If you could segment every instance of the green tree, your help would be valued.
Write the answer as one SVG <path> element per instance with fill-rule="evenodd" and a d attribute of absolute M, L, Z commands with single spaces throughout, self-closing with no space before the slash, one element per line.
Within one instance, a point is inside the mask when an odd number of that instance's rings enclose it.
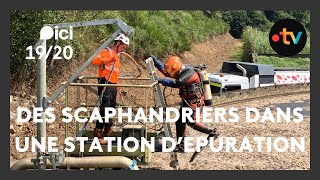
<path fill-rule="evenodd" d="M 310 31 L 310 11 L 294 10 L 296 11 L 264 11 L 265 14 L 268 20 L 275 23 L 276 22 L 279 20 L 288 18 L 290 19 L 294 19 L 298 21 L 309 31 Z"/>
<path fill-rule="evenodd" d="M 246 27 L 249 20 L 248 21 L 247 13 L 245 10 L 241 10 L 239 11 L 226 11 L 222 12 L 222 16 L 225 21 L 230 25 L 230 34 L 235 37 L 238 38 L 240 38 L 243 32 L 243 29 Z"/>
<path fill-rule="evenodd" d="M 36 62 L 35 60 L 26 60 L 27 53 L 26 48 L 31 45 L 35 44 L 38 38 L 39 30 L 43 26 L 43 22 L 46 16 L 43 11 L 11 11 L 10 14 L 10 66 L 11 78 L 18 79 L 22 78 L 23 80 L 27 73 L 27 75 L 36 73 L 34 69 L 30 68 L 35 66 Z"/>
<path fill-rule="evenodd" d="M 266 17 L 263 11 L 256 10 L 254 11 L 247 11 L 247 22 L 246 26 L 249 26 L 254 27 L 262 31 L 269 31 L 272 25 L 272 24 Z"/>

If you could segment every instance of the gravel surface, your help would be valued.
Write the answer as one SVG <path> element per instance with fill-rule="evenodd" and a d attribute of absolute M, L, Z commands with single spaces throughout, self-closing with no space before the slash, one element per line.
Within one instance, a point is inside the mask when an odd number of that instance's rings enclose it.
<path fill-rule="evenodd" d="M 287 96 L 284 98 L 274 98 L 261 100 L 257 100 L 238 105 L 223 107 L 227 110 L 232 107 L 239 108 L 238 113 L 240 117 L 239 121 L 236 123 L 214 123 L 209 125 L 218 129 L 221 138 L 230 137 L 234 137 L 238 140 L 236 146 L 239 150 L 240 144 L 238 141 L 242 142 L 243 138 L 247 137 L 253 148 L 253 152 L 244 151 L 242 152 L 227 152 L 223 150 L 219 152 L 213 152 L 207 147 L 200 153 L 192 163 L 188 162 L 193 153 L 182 153 L 178 154 L 178 159 L 180 164 L 180 168 L 184 170 L 289 170 L 310 170 L 310 94 L 303 94 L 298 96 Z M 292 108 L 297 107 L 302 107 L 303 121 L 299 123 L 292 122 L 288 123 L 284 122 L 278 123 L 264 122 L 247 123 L 243 117 L 245 117 L 245 109 L 248 107 L 258 108 L 262 116 L 263 113 L 266 108 L 270 108 L 275 118 L 276 116 L 276 108 L 289 103 Z M 254 145 L 253 137 L 270 137 L 274 138 L 279 137 L 284 137 L 290 140 L 290 137 L 295 137 L 298 141 L 300 137 L 305 137 L 304 153 L 297 150 L 296 152 L 290 152 L 290 150 L 283 152 L 278 152 L 274 151 L 270 152 L 265 151 L 258 152 Z M 153 153 L 152 162 L 146 167 L 167 170 L 173 169 L 169 166 L 170 158 L 168 153 Z M 194 137 L 206 137 L 206 135 L 187 127 L 187 136 Z M 172 129 L 175 129 L 174 124 Z M 278 144 L 281 148 L 281 143 Z"/>

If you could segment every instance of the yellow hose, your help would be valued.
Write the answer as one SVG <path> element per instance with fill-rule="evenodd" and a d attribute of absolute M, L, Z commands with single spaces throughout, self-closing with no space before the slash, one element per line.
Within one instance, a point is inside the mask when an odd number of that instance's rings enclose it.
<path fill-rule="evenodd" d="M 129 54 L 125 52 L 122 52 L 122 54 L 127 55 L 125 56 L 129 57 L 130 60 L 135 64 L 138 69 L 139 73 L 136 77 L 140 77 L 142 74 L 141 68 L 140 67 L 135 59 Z"/>

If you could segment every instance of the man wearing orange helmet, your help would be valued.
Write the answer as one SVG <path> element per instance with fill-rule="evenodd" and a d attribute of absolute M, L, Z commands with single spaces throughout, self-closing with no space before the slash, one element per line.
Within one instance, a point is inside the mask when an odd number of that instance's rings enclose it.
<path fill-rule="evenodd" d="M 113 46 L 111 48 L 107 47 L 102 50 L 92 62 L 93 65 L 99 65 L 98 72 L 98 78 L 99 76 L 98 83 L 101 84 L 118 84 L 118 79 L 120 68 L 120 53 L 124 51 L 129 45 L 129 38 L 124 35 L 120 33 L 119 35 L 115 37 Z M 101 101 L 100 107 L 100 111 L 101 117 L 105 118 L 105 107 L 111 107 L 115 108 L 116 104 L 117 91 L 117 87 L 98 87 L 99 102 Z M 95 134 L 99 139 L 100 144 L 106 144 L 106 142 L 103 138 L 111 135 L 112 131 L 113 121 L 107 122 L 102 122 L 96 121 L 96 127 L 94 130 Z M 104 127 L 104 132 L 102 131 Z"/>
<path fill-rule="evenodd" d="M 164 76 L 174 78 L 175 80 L 164 78 L 158 78 L 158 82 L 165 86 L 176 88 L 179 88 L 179 94 L 182 100 L 181 105 L 179 112 L 181 113 L 183 107 L 189 107 L 193 109 L 192 117 L 194 120 L 194 122 L 187 121 L 188 126 L 200 132 L 207 134 L 213 135 L 217 135 L 216 129 L 211 129 L 206 125 L 200 122 L 195 122 L 195 112 L 197 107 L 202 107 L 204 104 L 204 99 L 203 86 L 201 85 L 201 81 L 200 76 L 196 70 L 191 65 L 187 65 L 183 64 L 179 57 L 175 56 L 170 56 L 164 64 L 153 55 L 151 55 L 155 66 Z M 180 116 L 176 123 L 176 135 L 177 139 L 185 137 L 186 123 L 182 123 L 182 117 Z M 184 152 L 184 145 L 182 140 L 180 144 L 178 144 L 174 151 L 177 152 Z"/>

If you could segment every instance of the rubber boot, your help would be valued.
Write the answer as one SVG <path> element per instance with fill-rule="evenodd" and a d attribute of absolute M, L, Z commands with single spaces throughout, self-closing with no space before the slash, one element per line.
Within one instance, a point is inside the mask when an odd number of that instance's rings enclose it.
<path fill-rule="evenodd" d="M 182 143 L 179 144 L 178 143 L 173 151 L 175 152 L 182 153 L 186 152 L 184 150 L 184 144 Z"/>
<path fill-rule="evenodd" d="M 100 145 L 101 144 L 102 145 L 107 144 L 107 142 L 108 141 L 104 140 L 103 129 L 96 129 L 95 127 L 94 131 L 95 133 L 95 137 L 98 137 Z"/>
<path fill-rule="evenodd" d="M 186 124 L 177 124 L 176 127 L 177 142 L 178 142 L 180 137 L 182 137 L 182 139 L 180 143 L 176 145 L 175 149 L 172 151 L 180 153 L 184 153 L 184 138 L 186 135 Z"/>
<path fill-rule="evenodd" d="M 209 135 L 212 137 L 217 138 L 218 138 L 219 134 L 220 135 L 218 131 L 217 132 L 217 128 L 213 128 L 215 129 L 210 129 Z"/>
<path fill-rule="evenodd" d="M 106 137 L 110 137 L 112 133 L 112 127 L 105 127 L 104 130 L 103 135 Z"/>
<path fill-rule="evenodd" d="M 175 152 L 182 153 L 186 152 L 184 150 L 184 144 L 185 130 L 183 133 L 182 139 L 180 143 L 176 145 L 175 149 L 173 151 Z M 179 141 L 178 139 L 177 141 Z"/>

